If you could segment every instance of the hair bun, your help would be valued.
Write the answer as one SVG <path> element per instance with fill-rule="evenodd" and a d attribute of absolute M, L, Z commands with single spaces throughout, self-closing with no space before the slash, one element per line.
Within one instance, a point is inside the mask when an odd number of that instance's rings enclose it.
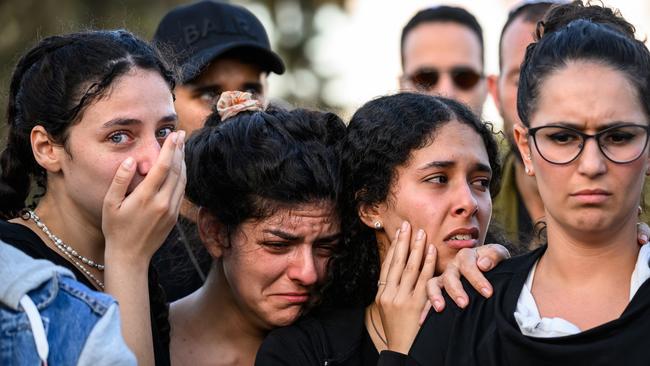
<path fill-rule="evenodd" d="M 633 38 L 635 34 L 635 27 L 624 19 L 618 9 L 613 9 L 598 5 L 593 5 L 589 3 L 585 4 L 580 0 L 567 4 L 555 6 L 550 9 L 543 20 L 537 24 L 537 38 L 539 39 L 545 35 L 555 32 L 567 26 L 571 23 L 577 20 L 583 20 L 608 26 L 616 31 Z"/>

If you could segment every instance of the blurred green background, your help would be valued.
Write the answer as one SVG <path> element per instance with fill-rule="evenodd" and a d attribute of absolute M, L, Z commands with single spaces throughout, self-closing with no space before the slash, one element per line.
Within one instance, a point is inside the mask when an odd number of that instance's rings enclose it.
<path fill-rule="evenodd" d="M 89 29 L 108 28 L 106 29 L 125 28 L 147 40 L 151 38 L 159 21 L 166 12 L 177 5 L 192 2 L 175 0 L 150 1 L 142 0 L 117 1 L 109 0 L 5 0 L 0 2 L 0 110 L 3 120 L 0 130 L 0 137 L 4 145 L 6 123 L 4 123 L 6 102 L 9 80 L 14 66 L 20 56 L 40 39 L 50 35 Z M 310 60 L 305 53 L 306 46 L 317 33 L 314 27 L 314 16 L 323 6 L 340 9 L 343 0 L 298 1 L 294 0 L 230 1 L 231 3 L 243 5 L 251 10 L 261 19 L 271 36 L 273 47 L 284 58 L 288 70 L 281 78 L 292 78 L 292 74 L 297 72 L 299 78 L 307 78 L 311 86 L 309 94 L 301 90 L 287 90 L 276 92 L 271 96 L 299 105 L 333 109 L 322 97 L 320 85 L 327 79 L 314 73 L 303 75 L 304 70 L 311 70 Z"/>

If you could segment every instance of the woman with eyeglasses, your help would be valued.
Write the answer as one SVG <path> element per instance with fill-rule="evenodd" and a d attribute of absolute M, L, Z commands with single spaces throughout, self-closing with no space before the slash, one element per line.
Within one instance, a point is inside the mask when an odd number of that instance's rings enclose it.
<path fill-rule="evenodd" d="M 650 169 L 648 135 L 650 116 L 650 54 L 643 43 L 635 39 L 633 26 L 611 9 L 577 2 L 553 8 L 538 28 L 538 41 L 529 47 L 522 67 L 518 97 L 518 112 L 525 126 L 516 126 L 514 135 L 528 174 L 535 177 L 546 209 L 545 226 L 546 245 L 528 254 L 505 261 L 487 276 L 494 287 L 494 297 L 485 300 L 478 292 L 468 287 L 469 305 L 461 310 L 447 297 L 450 306 L 443 312 L 429 315 L 413 344 L 409 356 L 384 353 L 381 359 L 388 364 L 452 365 L 614 365 L 646 365 L 650 322 L 650 246 L 637 246 L 637 215 L 644 180 Z"/>

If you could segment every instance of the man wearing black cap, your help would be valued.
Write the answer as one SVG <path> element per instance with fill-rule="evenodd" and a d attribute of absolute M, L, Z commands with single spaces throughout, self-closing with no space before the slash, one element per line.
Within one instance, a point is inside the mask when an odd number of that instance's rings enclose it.
<path fill-rule="evenodd" d="M 205 0 L 173 9 L 163 17 L 154 35 L 153 42 L 172 62 L 180 67 L 182 81 L 175 89 L 175 107 L 179 120 L 179 129 L 185 130 L 188 136 L 202 126 L 223 91 L 235 90 L 251 92 L 256 98 L 264 102 L 266 97 L 266 79 L 269 72 L 283 74 L 285 67 L 280 57 L 271 50 L 268 36 L 261 22 L 249 11 L 243 7 L 220 2 Z M 177 225 L 153 259 L 154 264 L 159 270 L 160 283 L 164 288 L 169 302 L 182 298 L 201 286 L 210 267 L 211 257 L 200 243 L 195 223 L 196 208 L 184 199 Z"/>
<path fill-rule="evenodd" d="M 153 40 L 181 69 L 181 83 L 176 89 L 176 99 L 175 106 L 179 119 L 179 128 L 185 130 L 188 136 L 196 129 L 202 127 L 206 118 L 211 112 L 221 92 L 231 90 L 248 91 L 264 102 L 266 89 L 266 79 L 269 72 L 284 73 L 285 67 L 280 57 L 271 50 L 268 36 L 261 22 L 249 11 L 243 7 L 215 1 L 201 1 L 193 4 L 176 7 L 164 16 L 157 28 Z"/>

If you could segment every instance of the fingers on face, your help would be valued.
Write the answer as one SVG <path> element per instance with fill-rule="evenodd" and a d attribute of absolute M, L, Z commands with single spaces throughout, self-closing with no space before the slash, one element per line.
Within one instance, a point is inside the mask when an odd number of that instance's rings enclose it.
<path fill-rule="evenodd" d="M 135 160 L 131 157 L 129 157 L 123 161 L 118 168 L 104 199 L 104 205 L 110 207 L 118 207 L 124 199 L 128 190 L 128 188 L 135 174 Z"/>

